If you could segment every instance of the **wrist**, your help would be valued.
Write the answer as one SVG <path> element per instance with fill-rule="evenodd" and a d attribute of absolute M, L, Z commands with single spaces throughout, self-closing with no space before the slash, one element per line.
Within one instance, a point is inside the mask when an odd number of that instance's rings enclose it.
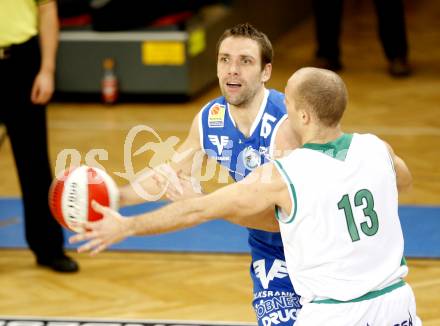
<path fill-rule="evenodd" d="M 136 235 L 136 219 L 131 217 L 123 217 L 123 233 L 125 238 L 128 237 L 135 235 Z"/>
<path fill-rule="evenodd" d="M 45 64 L 43 62 L 40 68 L 40 73 L 48 74 L 53 75 L 54 75 L 55 71 L 55 66 L 51 64 Z"/>

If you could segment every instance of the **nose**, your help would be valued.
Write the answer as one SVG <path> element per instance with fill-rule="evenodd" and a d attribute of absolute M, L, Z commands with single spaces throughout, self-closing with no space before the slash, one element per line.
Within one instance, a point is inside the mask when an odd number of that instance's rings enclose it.
<path fill-rule="evenodd" d="M 239 64 L 237 62 L 233 61 L 232 61 L 229 66 L 229 72 L 228 70 L 229 75 L 238 75 L 239 73 Z"/>

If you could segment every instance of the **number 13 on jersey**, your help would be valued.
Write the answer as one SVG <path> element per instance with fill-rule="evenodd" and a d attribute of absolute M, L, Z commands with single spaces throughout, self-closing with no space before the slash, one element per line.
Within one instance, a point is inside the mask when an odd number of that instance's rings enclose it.
<path fill-rule="evenodd" d="M 357 191 L 354 197 L 354 203 L 355 207 L 358 207 L 364 205 L 363 212 L 364 216 L 369 219 L 370 224 L 367 221 L 360 223 L 360 228 L 364 234 L 368 236 L 372 236 L 376 234 L 378 230 L 379 226 L 379 222 L 377 214 L 374 208 L 374 199 L 372 193 L 367 189 L 362 189 Z M 345 193 L 342 197 L 337 206 L 339 210 L 343 210 L 345 215 L 348 231 L 352 241 L 354 242 L 360 240 L 359 231 L 354 218 L 352 206 L 349 195 Z"/>

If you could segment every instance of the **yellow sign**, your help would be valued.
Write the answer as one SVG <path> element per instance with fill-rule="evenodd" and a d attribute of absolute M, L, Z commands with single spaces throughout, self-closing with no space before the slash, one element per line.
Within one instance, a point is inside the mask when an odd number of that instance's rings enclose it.
<path fill-rule="evenodd" d="M 142 43 L 142 63 L 146 65 L 183 65 L 185 62 L 185 46 L 183 42 L 169 41 L 147 41 Z"/>
<path fill-rule="evenodd" d="M 188 45 L 188 49 L 189 55 L 193 57 L 204 51 L 206 47 L 206 41 L 205 30 L 201 28 L 200 28 L 191 32 L 189 36 Z"/>

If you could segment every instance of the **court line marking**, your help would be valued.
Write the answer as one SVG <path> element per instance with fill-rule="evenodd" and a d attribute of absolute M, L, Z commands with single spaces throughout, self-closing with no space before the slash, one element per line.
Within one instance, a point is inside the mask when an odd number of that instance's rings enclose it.
<path fill-rule="evenodd" d="M 115 323 L 122 323 L 126 324 L 131 323 L 160 324 L 167 323 L 165 324 L 182 325 L 225 325 L 256 326 L 256 323 L 249 322 L 219 321 L 212 321 L 190 320 L 174 320 L 150 319 L 146 320 L 142 319 L 117 319 L 86 317 L 52 317 L 36 316 L 4 315 L 0 315 L 0 320 L 25 321 L 70 321 L 83 323 L 92 322 Z"/>

